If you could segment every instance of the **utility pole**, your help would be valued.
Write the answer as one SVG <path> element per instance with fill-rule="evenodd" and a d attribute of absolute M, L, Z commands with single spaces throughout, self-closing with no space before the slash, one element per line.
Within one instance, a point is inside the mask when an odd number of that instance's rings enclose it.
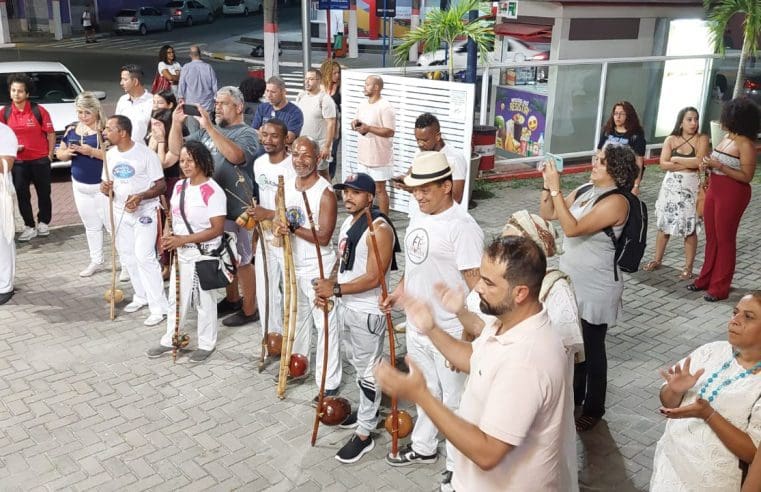
<path fill-rule="evenodd" d="M 278 33 L 277 10 L 277 0 L 264 0 L 264 5 L 263 18 L 264 26 L 263 30 L 265 73 L 265 80 L 275 75 L 279 75 L 279 50 Z"/>
<path fill-rule="evenodd" d="M 301 5 L 302 42 L 303 43 L 302 54 L 303 73 L 306 75 L 307 71 L 311 68 L 311 47 L 310 24 L 310 2 L 307 0 L 302 0 Z M 330 22 L 329 18 L 327 22 Z"/>
<path fill-rule="evenodd" d="M 348 58 L 358 58 L 358 37 L 357 14 L 357 9 L 356 0 L 350 0 L 349 4 L 350 10 L 349 8 L 348 31 Z"/>

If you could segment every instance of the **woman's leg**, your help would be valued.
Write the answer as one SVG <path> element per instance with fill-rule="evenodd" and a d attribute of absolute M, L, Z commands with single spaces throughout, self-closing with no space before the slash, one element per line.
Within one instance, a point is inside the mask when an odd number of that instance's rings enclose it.
<path fill-rule="evenodd" d="M 90 263 L 99 265 L 103 263 L 103 229 L 104 225 L 100 208 L 102 205 L 100 198 L 99 184 L 91 185 L 78 182 L 72 178 L 72 187 L 75 205 L 84 226 L 88 245 L 90 259 Z"/>
<path fill-rule="evenodd" d="M 662 231 L 659 230 L 657 233 L 656 239 L 654 259 L 644 266 L 642 270 L 648 271 L 652 271 L 660 267 L 664 256 L 666 247 L 670 237 L 670 235 L 666 234 Z"/>
<path fill-rule="evenodd" d="M 718 239 L 717 236 L 717 221 L 720 222 L 722 217 L 716 217 L 716 201 L 717 189 L 721 186 L 719 178 L 720 177 L 716 176 L 711 178 L 711 183 L 706 193 L 706 197 L 704 207 L 704 224 L 706 239 L 704 254 L 704 260 L 699 277 L 695 280 L 694 285 L 699 289 L 706 289 L 711 280 L 711 278 L 717 256 Z"/>
<path fill-rule="evenodd" d="M 584 398 L 582 415 L 600 419 L 605 414 L 605 401 L 607 386 L 607 359 L 605 343 L 605 338 L 607 330 L 607 324 L 592 324 L 582 319 L 581 321 L 583 333 L 586 361 L 586 393 Z"/>
<path fill-rule="evenodd" d="M 698 241 L 696 232 L 689 235 L 684 239 L 685 258 L 685 265 L 683 273 L 686 280 L 691 278 L 695 259 Z"/>

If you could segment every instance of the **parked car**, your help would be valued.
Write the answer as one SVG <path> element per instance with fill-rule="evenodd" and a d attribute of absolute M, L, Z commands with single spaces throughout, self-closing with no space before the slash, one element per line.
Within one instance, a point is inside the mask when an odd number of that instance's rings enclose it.
<path fill-rule="evenodd" d="M 241 15 L 246 16 L 251 12 L 261 12 L 263 7 L 262 4 L 262 0 L 225 0 L 222 11 L 224 15 Z"/>
<path fill-rule="evenodd" d="M 56 62 L 0 62 L 0 105 L 4 106 L 11 104 L 7 76 L 12 73 L 24 73 L 32 78 L 33 84 L 30 96 L 31 101 L 43 105 L 50 115 L 56 134 L 56 149 L 60 142 L 66 126 L 78 120 L 76 111 L 73 103 L 77 95 L 83 92 L 83 88 L 72 73 L 63 64 Z M 53 168 L 70 166 L 70 161 L 60 161 L 56 158 L 52 164 Z M 92 91 L 101 100 L 106 98 L 106 93 L 101 91 Z"/>
<path fill-rule="evenodd" d="M 744 95 L 752 100 L 761 108 L 761 74 L 753 76 L 746 78 L 743 87 L 743 91 Z"/>
<path fill-rule="evenodd" d="M 146 34 L 150 31 L 161 31 L 159 30 L 171 31 L 173 27 L 171 19 L 165 14 L 155 7 L 140 7 L 136 9 L 123 9 L 118 12 L 113 20 L 115 34 L 121 34 L 125 32 L 138 32 L 142 35 Z"/>
<path fill-rule="evenodd" d="M 164 5 L 164 12 L 171 17 L 172 22 L 179 24 L 184 24 L 189 27 L 198 22 L 203 22 L 212 23 L 214 20 L 214 16 L 211 10 L 204 5 L 194 0 L 179 0 L 177 1 L 171 1 Z"/>
<path fill-rule="evenodd" d="M 549 52 L 536 50 L 530 48 L 523 42 L 513 38 L 503 38 L 503 43 L 507 43 L 507 51 L 513 55 L 505 61 L 511 61 L 520 62 L 530 60 L 545 60 L 549 59 Z M 418 66 L 445 65 L 446 61 L 447 51 L 444 49 L 440 49 L 433 52 L 421 54 L 417 62 Z M 459 41 L 455 43 L 454 52 L 454 63 L 455 67 L 464 67 L 467 63 L 467 45 L 466 41 Z M 499 56 L 493 52 L 493 47 L 489 49 L 488 61 L 491 65 Z"/>

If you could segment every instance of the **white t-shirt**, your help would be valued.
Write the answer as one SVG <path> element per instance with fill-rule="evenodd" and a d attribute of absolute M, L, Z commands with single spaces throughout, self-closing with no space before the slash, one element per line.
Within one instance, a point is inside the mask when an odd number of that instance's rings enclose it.
<path fill-rule="evenodd" d="M 123 208 L 128 196 L 143 192 L 151 188 L 154 182 L 165 177 L 158 156 L 142 143 L 134 142 L 133 147 L 125 152 L 120 152 L 116 146 L 107 151 L 107 163 L 113 184 L 114 196 L 114 206 L 121 211 Z M 142 199 L 140 206 L 134 213 L 139 215 L 156 208 L 158 204 L 159 198 Z M 101 179 L 107 180 L 105 165 Z"/>
<path fill-rule="evenodd" d="M 302 136 L 307 136 L 317 141 L 321 147 L 325 146 L 327 137 L 327 119 L 336 118 L 336 108 L 335 103 L 330 96 L 321 90 L 318 94 L 314 95 L 303 90 L 297 97 L 296 104 L 301 110 L 303 114 L 303 125 L 300 134 Z"/>
<path fill-rule="evenodd" d="M 168 64 L 162 61 L 158 63 L 158 74 L 162 74 L 164 70 L 168 70 L 171 75 L 175 75 L 181 70 L 181 66 L 176 60 L 173 64 Z"/>
<path fill-rule="evenodd" d="M 194 233 L 211 228 L 210 217 L 226 216 L 226 198 L 225 193 L 213 179 L 209 178 L 206 182 L 199 185 L 190 185 L 188 180 L 184 179 L 176 183 L 170 203 L 172 214 L 172 222 L 173 232 L 177 235 L 186 235 L 190 234 L 180 211 L 180 197 L 184 184 L 188 182 L 183 201 L 185 216 Z M 217 248 L 221 243 L 221 235 L 201 244 L 211 248 Z"/>
<path fill-rule="evenodd" d="M 17 157 L 18 141 L 16 136 L 12 129 L 3 123 L 0 123 L 0 156 L 10 156 Z"/>
<path fill-rule="evenodd" d="M 485 471 L 458 451 L 455 455 L 453 485 L 456 490 L 487 492 L 522 491 L 532 490 L 565 492 L 571 488 L 566 475 L 564 455 L 566 434 L 564 430 L 574 415 L 566 394 L 570 387 L 564 348 L 560 339 L 551 327 L 547 312 L 544 308 L 541 312 L 530 317 L 498 336 L 493 322 L 487 325 L 480 336 L 473 342 L 469 376 L 460 403 L 458 414 L 487 434 L 514 447 L 493 469 Z"/>
<path fill-rule="evenodd" d="M 152 110 L 153 100 L 153 96 L 147 89 L 141 96 L 134 100 L 130 99 L 129 93 L 122 95 L 118 101 L 116 107 L 114 115 L 123 115 L 130 119 L 132 126 L 131 139 L 136 142 L 142 142 L 146 135 L 149 127 Z"/>
<path fill-rule="evenodd" d="M 92 26 L 91 14 L 89 11 L 85 10 L 82 14 L 82 19 L 81 17 L 82 22 L 82 26 L 86 28 Z"/>
<path fill-rule="evenodd" d="M 381 137 L 369 132 L 365 135 L 357 134 L 357 155 L 358 163 L 367 167 L 384 167 L 393 165 L 393 137 Z M 386 99 L 382 98 L 372 104 L 365 100 L 359 104 L 355 118 L 366 125 L 391 129 L 395 129 L 395 111 L 392 105 Z"/>
<path fill-rule="evenodd" d="M 453 206 L 437 215 L 431 215 L 420 212 L 412 216 L 406 231 L 404 242 L 405 261 L 404 285 L 405 293 L 421 299 L 435 299 L 434 283 L 443 282 L 453 288 L 459 287 L 465 292 L 469 291 L 461 271 L 480 267 L 483 249 L 483 231 L 469 214 L 458 206 Z M 439 303 L 433 303 L 434 320 L 438 326 L 457 337 L 461 334 L 462 326 L 455 315 L 444 310 Z"/>
<path fill-rule="evenodd" d="M 279 163 L 275 164 L 272 163 L 268 154 L 263 154 L 254 161 L 254 178 L 258 186 L 259 200 L 259 205 L 264 208 L 270 210 L 276 210 L 275 199 L 277 193 L 278 177 L 283 175 L 286 182 L 295 176 L 292 163 L 292 155 L 287 155 L 285 159 Z"/>

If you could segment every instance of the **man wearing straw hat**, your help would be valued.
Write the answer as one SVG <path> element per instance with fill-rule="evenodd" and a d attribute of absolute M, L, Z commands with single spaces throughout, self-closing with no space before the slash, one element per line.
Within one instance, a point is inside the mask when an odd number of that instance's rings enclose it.
<path fill-rule="evenodd" d="M 257 321 L 259 317 L 256 305 L 256 288 L 254 278 L 252 236 L 248 230 L 238 225 L 235 221 L 251 204 L 255 194 L 253 180 L 253 161 L 258 145 L 258 136 L 252 128 L 244 123 L 245 102 L 239 88 L 232 86 L 224 86 L 217 91 L 215 99 L 214 123 L 204 107 L 198 107 L 201 116 L 194 116 L 201 128 L 185 139 L 201 141 L 210 151 L 214 160 L 214 170 L 213 179 L 225 190 L 227 199 L 227 211 L 224 231 L 235 233 L 237 237 L 237 249 L 240 259 L 236 278 L 227 288 L 226 297 L 218 303 L 218 316 L 235 313 L 222 321 L 224 326 L 238 326 Z M 184 105 L 180 104 L 174 112 L 172 128 L 169 137 L 169 151 L 178 157 L 183 143 L 182 127 L 187 117 L 184 111 Z M 242 297 L 238 289 L 239 282 L 242 289 Z"/>
<path fill-rule="evenodd" d="M 414 158 L 409 175 L 403 178 L 419 205 L 420 212 L 412 215 L 405 236 L 405 274 L 396 289 L 381 303 L 385 310 L 403 304 L 405 295 L 426 299 L 435 298 L 434 286 L 438 281 L 469 292 L 478 281 L 483 247 L 483 232 L 476 222 L 462 207 L 456 206 L 452 196 L 452 171 L 445 155 L 440 152 L 428 151 L 420 153 Z M 418 333 L 412 321 L 408 320 L 406 339 L 408 354 L 422 370 L 429 389 L 447 408 L 457 411 L 465 377 L 462 373 L 451 371 L 445 359 L 428 338 Z M 433 463 L 437 460 L 438 429 L 422 408 L 417 406 L 418 418 L 411 437 L 412 442 L 396 456 L 388 455 L 386 461 L 393 466 L 404 466 L 417 463 Z M 435 304 L 433 311 L 437 326 L 456 338 L 461 336 L 463 328 L 456 316 Z M 449 487 L 454 467 L 454 457 L 452 445 L 447 441 L 447 462 L 441 487 Z"/>

